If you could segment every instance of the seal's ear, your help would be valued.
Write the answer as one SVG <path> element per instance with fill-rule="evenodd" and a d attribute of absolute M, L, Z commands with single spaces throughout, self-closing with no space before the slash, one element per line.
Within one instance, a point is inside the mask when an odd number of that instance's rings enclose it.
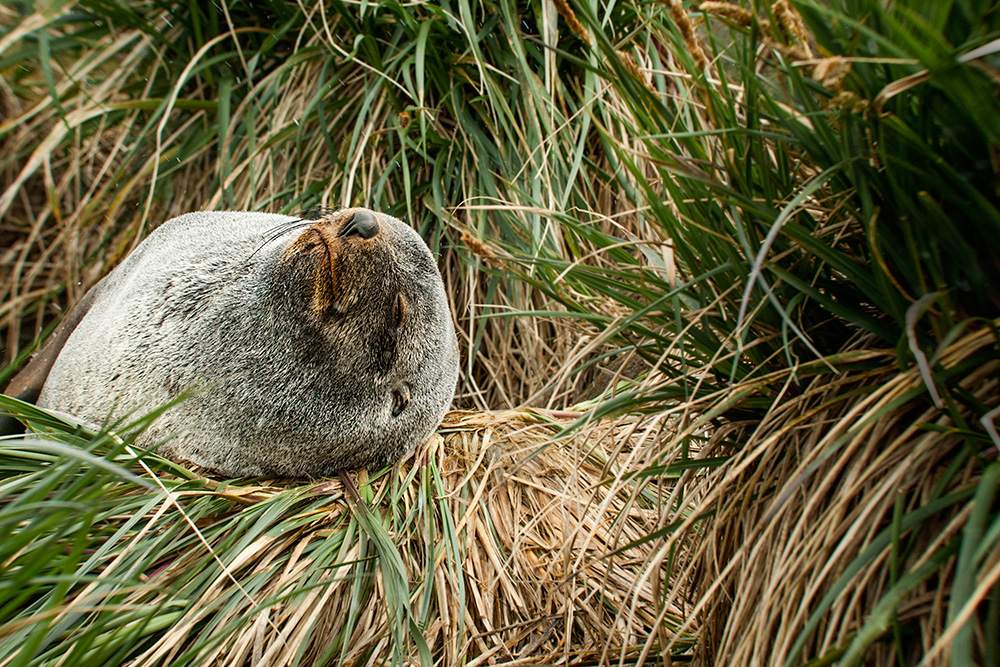
<path fill-rule="evenodd" d="M 59 330 L 44 344 L 42 348 L 10 382 L 3 393 L 29 403 L 36 403 L 49 372 L 70 335 L 90 309 L 100 290 L 100 282 L 86 293 L 73 309 Z M 23 425 L 17 420 L 7 415 L 0 415 L 0 435 L 10 435 L 24 432 Z"/>

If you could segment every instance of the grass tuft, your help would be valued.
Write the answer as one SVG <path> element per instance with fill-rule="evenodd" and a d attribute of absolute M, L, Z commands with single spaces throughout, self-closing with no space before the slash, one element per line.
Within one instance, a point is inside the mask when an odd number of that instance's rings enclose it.
<path fill-rule="evenodd" d="M 262 641 L 284 662 L 651 663 L 681 658 L 711 663 L 852 664 L 983 663 L 1000 652 L 996 431 L 1000 317 L 997 55 L 1000 16 L 988 3 L 856 0 L 757 0 L 741 2 L 369 3 L 147 4 L 119 1 L 0 9 L 0 333 L 6 362 L 24 359 L 23 349 L 158 223 L 188 210 L 231 208 L 288 212 L 362 204 L 405 218 L 439 255 L 464 353 L 459 406 L 472 410 L 402 467 L 360 485 L 363 502 L 346 503 L 336 481 L 296 488 L 205 480 L 156 463 L 175 504 L 90 459 L 32 441 L 10 440 L 9 524 L 25 535 L 4 558 L 47 553 L 37 580 L 29 560 L 7 599 L 5 628 L 37 662 L 69 649 L 66 663 L 140 656 L 152 661 L 254 661 Z M 175 512 L 187 502 L 191 518 L 264 613 L 225 576 Z M 62 444 L 132 466 L 111 440 L 61 439 Z M 142 548 L 102 550 L 144 530 Z M 94 577 L 103 612 L 81 593 Z M 95 575 L 115 561 L 115 589 Z"/>
<path fill-rule="evenodd" d="M 632 654 L 651 638 L 659 642 L 662 622 L 676 628 L 682 615 L 679 606 L 658 620 L 654 600 L 669 584 L 650 563 L 663 540 L 644 541 L 660 517 L 659 501 L 672 490 L 655 479 L 635 477 L 649 453 L 637 447 L 650 433 L 636 424 L 598 423 L 523 460 L 560 430 L 560 421 L 538 413 L 450 413 L 442 431 L 399 465 L 368 480 L 359 475 L 360 495 L 353 500 L 338 479 L 303 484 L 270 480 L 214 480 L 123 445 L 101 452 L 106 435 L 60 432 L 67 444 L 53 447 L 47 439 L 5 439 L 0 447 L 3 512 L 11 537 L 1 546 L 5 585 L 0 588 L 0 660 L 5 664 L 47 664 L 70 651 L 67 664 L 261 664 L 284 665 L 366 663 L 374 659 L 410 664 L 583 661 Z M 671 634 L 678 656 L 690 648 L 690 640 Z M 73 446 L 99 455 L 61 456 Z"/>

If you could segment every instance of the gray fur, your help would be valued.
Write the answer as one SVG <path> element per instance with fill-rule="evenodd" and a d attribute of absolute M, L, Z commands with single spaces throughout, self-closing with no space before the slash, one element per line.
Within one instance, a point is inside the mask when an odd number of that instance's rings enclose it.
<path fill-rule="evenodd" d="M 410 227 L 390 216 L 376 214 L 381 232 L 373 239 L 352 239 L 330 251 L 339 261 L 333 283 L 338 296 L 321 316 L 311 306 L 316 283 L 314 254 L 294 251 L 312 225 L 284 215 L 239 212 L 206 212 L 187 214 L 164 223 L 96 287 L 94 303 L 67 340 L 46 379 L 38 404 L 99 422 L 149 412 L 187 392 L 195 393 L 159 417 L 137 442 L 148 447 L 162 442 L 160 453 L 189 460 L 227 475 L 328 476 L 343 468 L 377 468 L 397 460 L 431 435 L 452 401 L 458 375 L 458 346 L 441 278 L 429 249 Z M 409 387 L 409 404 L 394 418 L 395 390 Z M 408 306 L 401 326 L 396 327 L 393 308 L 400 293 Z M 317 224 L 340 225 L 348 210 Z"/>

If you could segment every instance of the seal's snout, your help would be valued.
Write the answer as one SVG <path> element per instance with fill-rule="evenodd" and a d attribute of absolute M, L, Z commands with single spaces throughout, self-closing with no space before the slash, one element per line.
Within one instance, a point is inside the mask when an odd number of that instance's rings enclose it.
<path fill-rule="evenodd" d="M 353 214 L 349 220 L 344 225 L 338 235 L 342 237 L 358 236 L 363 239 L 370 239 L 377 235 L 379 231 L 379 224 L 375 215 L 371 211 L 363 210 L 359 210 Z"/>

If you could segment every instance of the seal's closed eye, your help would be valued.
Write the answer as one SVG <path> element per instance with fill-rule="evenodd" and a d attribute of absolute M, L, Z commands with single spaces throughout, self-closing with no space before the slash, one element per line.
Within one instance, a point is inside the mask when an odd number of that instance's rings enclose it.
<path fill-rule="evenodd" d="M 393 323 L 397 329 L 401 327 L 406 319 L 407 311 L 407 304 L 404 297 L 401 293 L 396 295 L 393 311 Z"/>
<path fill-rule="evenodd" d="M 399 386 L 394 392 L 393 396 L 394 400 L 392 411 L 392 417 L 398 417 L 409 404 L 410 398 L 409 386 L 404 383 Z"/>

